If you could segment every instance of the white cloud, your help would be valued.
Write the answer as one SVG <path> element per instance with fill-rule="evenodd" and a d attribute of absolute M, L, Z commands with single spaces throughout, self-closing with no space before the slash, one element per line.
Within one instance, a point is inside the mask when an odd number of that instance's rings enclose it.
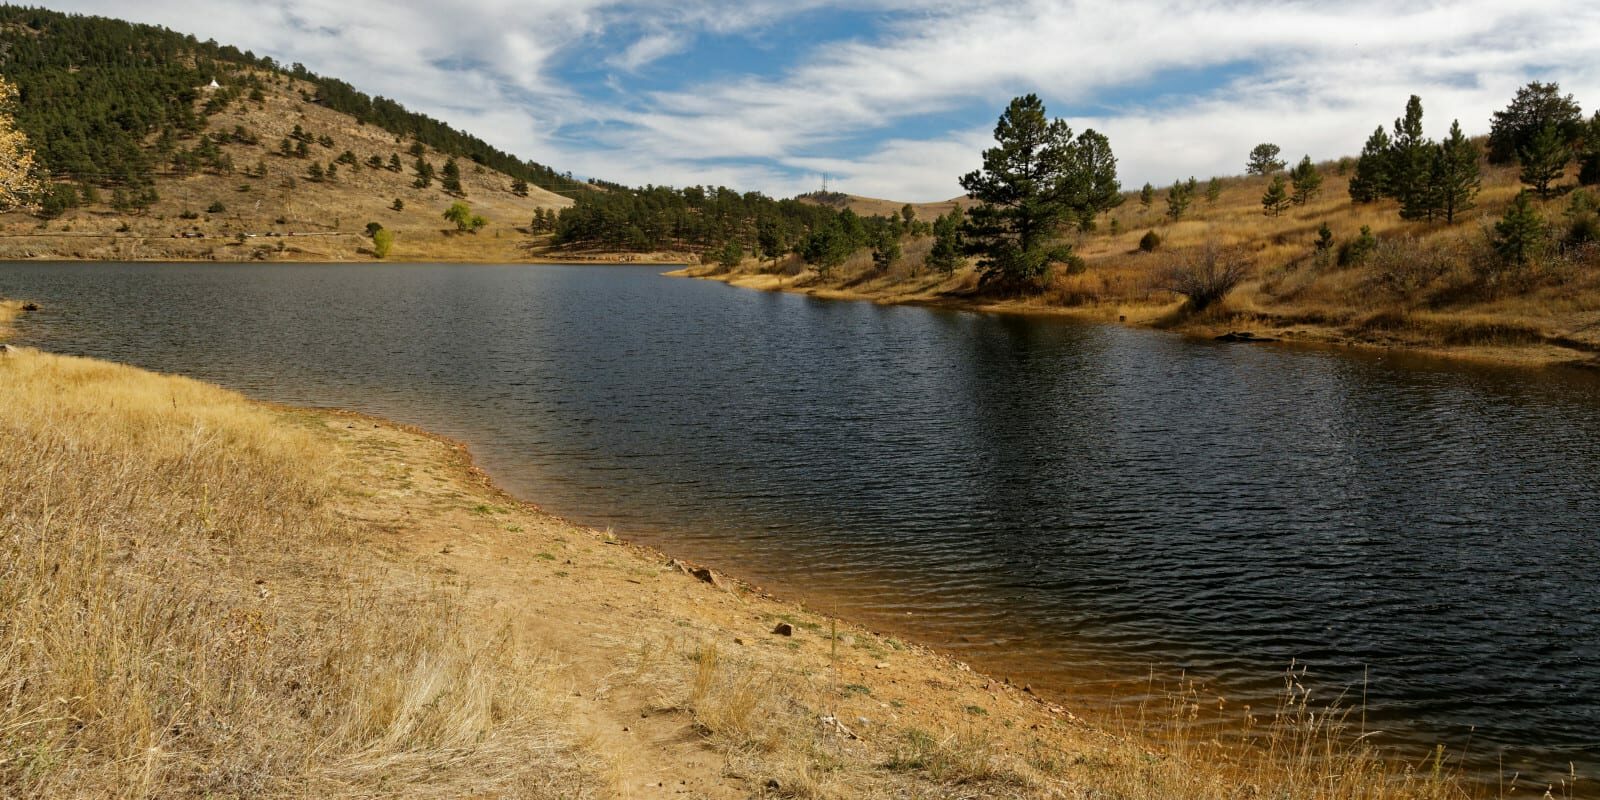
<path fill-rule="evenodd" d="M 368 0 L 212 0 L 204 5 L 176 0 L 72 0 L 69 9 L 154 22 L 297 62 L 452 122 L 510 150 L 560 168 L 632 183 L 720 183 L 784 194 L 814 186 L 816 173 L 829 172 L 848 191 L 913 201 L 956 195 L 955 176 L 973 167 L 995 113 L 1015 94 L 1038 91 L 1058 114 L 1076 108 L 1075 127 L 1091 125 L 1111 137 L 1127 185 L 1237 172 L 1250 146 L 1263 139 L 1320 159 L 1355 152 L 1375 125 L 1394 119 L 1412 92 L 1423 96 L 1430 133 L 1438 134 L 1457 116 L 1469 132 L 1486 131 L 1489 114 L 1529 78 L 1556 78 L 1582 101 L 1600 105 L 1600 64 L 1592 55 L 1600 34 L 1600 7 L 1566 0 L 1425 2 L 1360 0 L 1339 4 L 1253 0 L 1134 0 L 1113 4 L 1071 0 L 878 0 L 869 4 L 819 0 L 539 0 L 435 0 L 399 5 Z M 702 79 L 686 72 L 666 91 L 634 91 L 634 72 L 662 79 L 661 59 L 693 52 L 704 36 L 762 37 L 842 11 L 874 13 L 874 27 L 843 39 L 822 37 L 801 53 L 774 53 L 790 65 L 782 73 Z M 559 64 L 618 70 L 603 102 L 562 81 Z M 1153 92 L 1150 87 L 1191 85 L 1190 72 L 1226 68 L 1235 76 L 1227 86 L 1193 94 Z M 987 108 L 984 120 L 956 112 Z M 916 129 L 930 118 L 944 126 Z"/>

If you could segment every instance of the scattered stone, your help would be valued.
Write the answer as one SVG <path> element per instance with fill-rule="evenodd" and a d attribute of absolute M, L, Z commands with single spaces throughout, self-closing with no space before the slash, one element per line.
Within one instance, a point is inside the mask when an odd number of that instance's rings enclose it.
<path fill-rule="evenodd" d="M 880 662 L 875 665 L 875 669 L 887 669 L 890 665 L 886 662 Z"/>
<path fill-rule="evenodd" d="M 772 633 L 782 636 L 792 637 L 794 633 L 794 628 L 789 622 L 780 622 L 772 629 Z"/>
<path fill-rule="evenodd" d="M 1235 331 L 1224 334 L 1215 337 L 1214 341 L 1225 342 L 1254 343 L 1273 342 L 1278 341 L 1277 338 L 1261 336 L 1252 332 L 1244 331 Z"/>
<path fill-rule="evenodd" d="M 1034 694 L 1034 690 L 1031 684 L 1024 684 L 1022 691 L 1025 693 L 1030 694 Z"/>
<path fill-rule="evenodd" d="M 781 783 L 775 778 L 769 778 L 765 784 L 765 788 L 775 791 L 782 791 Z"/>
<path fill-rule="evenodd" d="M 743 646 L 747 642 L 741 637 L 735 637 L 733 641 L 737 645 Z"/>
<path fill-rule="evenodd" d="M 708 568 L 701 568 L 691 569 L 690 574 L 697 579 L 703 582 L 711 585 L 719 589 L 726 589 L 726 587 L 718 575 Z"/>
<path fill-rule="evenodd" d="M 8 346 L 0 343 L 0 357 L 8 356 L 11 350 L 12 349 Z"/>
<path fill-rule="evenodd" d="M 26 312 L 36 312 L 40 310 L 40 306 L 35 303 L 30 302 L 23 305 L 20 309 Z"/>
<path fill-rule="evenodd" d="M 856 740 L 860 738 L 849 728 L 840 721 L 835 716 L 829 715 L 821 718 L 820 723 L 824 729 L 833 731 L 851 740 Z"/>

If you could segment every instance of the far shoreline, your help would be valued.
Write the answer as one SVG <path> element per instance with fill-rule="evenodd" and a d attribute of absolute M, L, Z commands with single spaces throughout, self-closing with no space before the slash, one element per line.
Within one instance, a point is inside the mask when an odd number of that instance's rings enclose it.
<path fill-rule="evenodd" d="M 1026 298 L 1015 299 L 969 298 L 941 292 L 899 293 L 892 291 L 861 291 L 821 286 L 801 280 L 815 275 L 784 276 L 768 273 L 742 273 L 706 266 L 689 265 L 662 275 L 723 283 L 735 288 L 802 295 L 824 300 L 864 302 L 968 312 L 1068 319 L 1084 323 L 1113 325 L 1164 332 L 1201 340 L 1217 340 L 1221 335 L 1239 332 L 1267 337 L 1237 344 L 1256 346 L 1272 345 L 1330 352 L 1356 352 L 1379 355 L 1394 354 L 1452 363 L 1539 370 L 1548 369 L 1600 370 L 1600 353 L 1591 358 L 1573 358 L 1572 351 L 1549 344 L 1457 347 L 1374 341 L 1340 336 L 1328 330 L 1302 326 L 1234 326 L 1205 323 L 1171 323 L 1171 318 L 1183 305 L 1181 301 L 1164 306 L 1065 306 L 1031 302 Z"/>

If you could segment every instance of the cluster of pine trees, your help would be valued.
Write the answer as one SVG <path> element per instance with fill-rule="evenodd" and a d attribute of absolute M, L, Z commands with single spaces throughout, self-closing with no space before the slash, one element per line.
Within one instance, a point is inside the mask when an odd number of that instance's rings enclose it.
<path fill-rule="evenodd" d="M 1479 148 L 1463 134 L 1459 121 L 1453 121 L 1447 138 L 1437 143 L 1424 136 L 1422 100 L 1414 94 L 1409 100 L 1403 116 L 1395 120 L 1392 135 L 1379 126 L 1364 146 L 1349 187 L 1349 195 L 1356 203 L 1370 203 L 1384 197 L 1399 201 L 1401 218 L 1424 220 L 1442 219 L 1452 223 L 1457 214 L 1471 208 L 1481 184 Z"/>
<path fill-rule="evenodd" d="M 554 226 L 554 243 L 562 246 L 625 250 L 645 252 L 659 250 L 718 252 L 734 241 L 748 251 L 769 257 L 783 253 L 842 213 L 833 209 L 797 200 L 775 200 L 758 192 L 742 193 L 729 188 L 692 186 L 682 189 L 652 186 L 634 189 L 606 183 L 605 191 L 579 194 L 574 205 L 563 210 Z"/>

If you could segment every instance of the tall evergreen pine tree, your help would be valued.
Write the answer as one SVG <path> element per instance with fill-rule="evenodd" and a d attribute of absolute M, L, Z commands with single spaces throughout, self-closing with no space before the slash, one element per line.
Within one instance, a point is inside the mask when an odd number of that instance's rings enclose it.
<path fill-rule="evenodd" d="M 1557 126 L 1552 124 L 1540 129 L 1525 146 L 1517 152 L 1522 165 L 1520 180 L 1533 187 L 1541 198 L 1548 198 L 1551 192 L 1551 185 L 1564 177 L 1566 165 L 1571 156 L 1571 149 Z"/>
<path fill-rule="evenodd" d="M 1296 205 L 1304 205 L 1319 192 L 1323 182 L 1323 176 L 1306 154 L 1291 172 L 1292 193 L 1291 200 Z"/>
<path fill-rule="evenodd" d="M 1411 95 L 1404 116 L 1396 120 L 1390 150 L 1389 168 L 1391 192 L 1401 203 L 1400 214 L 1403 219 L 1431 219 L 1437 209 L 1437 199 L 1431 181 L 1434 144 L 1423 136 L 1422 109 L 1420 97 Z"/>
<path fill-rule="evenodd" d="M 1443 213 L 1447 223 L 1453 223 L 1458 213 L 1471 209 L 1481 184 L 1480 170 L 1478 164 L 1480 153 L 1478 147 L 1463 134 L 1458 121 L 1453 121 L 1449 135 L 1438 147 L 1435 156 L 1432 181 L 1439 210 Z"/>
<path fill-rule="evenodd" d="M 1380 125 L 1367 141 L 1356 164 L 1355 173 L 1350 182 L 1348 191 L 1354 203 L 1371 203 L 1390 195 L 1389 156 L 1391 140 L 1384 128 Z"/>

